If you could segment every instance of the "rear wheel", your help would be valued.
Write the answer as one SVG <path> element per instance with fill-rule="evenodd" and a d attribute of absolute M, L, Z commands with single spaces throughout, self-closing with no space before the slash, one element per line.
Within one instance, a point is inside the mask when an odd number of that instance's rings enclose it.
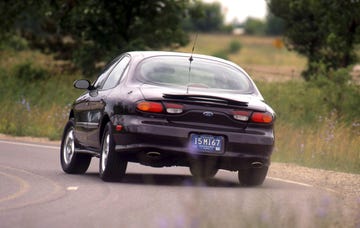
<path fill-rule="evenodd" d="M 239 170 L 238 175 L 239 183 L 245 186 L 255 186 L 263 184 L 264 181 L 266 177 L 268 171 L 268 167 L 266 166 L 259 168 L 251 168 L 247 169 Z"/>
<path fill-rule="evenodd" d="M 62 168 L 64 172 L 71 174 L 82 174 L 86 172 L 90 164 L 92 156 L 88 154 L 75 153 L 76 147 L 76 143 L 74 133 L 74 120 L 70 119 L 66 125 L 64 131 L 61 144 L 60 155 L 60 159 Z"/>
<path fill-rule="evenodd" d="M 99 165 L 99 175 L 103 181 L 121 181 L 124 176 L 126 171 L 127 165 L 127 161 L 122 160 L 119 153 L 115 153 L 115 145 L 112 134 L 112 128 L 109 122 L 105 127 L 102 139 L 102 146 Z"/>

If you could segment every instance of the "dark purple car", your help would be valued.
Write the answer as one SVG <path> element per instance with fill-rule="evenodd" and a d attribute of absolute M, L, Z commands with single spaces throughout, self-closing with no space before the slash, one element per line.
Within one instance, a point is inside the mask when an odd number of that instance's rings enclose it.
<path fill-rule="evenodd" d="M 99 168 L 100 177 L 105 181 L 119 181 L 124 177 L 128 161 L 155 167 L 174 166 L 189 166 L 192 175 L 198 179 L 207 179 L 213 177 L 219 169 L 238 171 L 239 182 L 244 185 L 261 185 L 266 177 L 274 144 L 274 128 L 275 113 L 265 102 L 257 87 L 245 71 L 234 63 L 213 57 L 187 53 L 165 52 L 145 52 L 126 52 L 110 62 L 92 85 L 88 80 L 74 81 L 74 87 L 86 90 L 74 103 L 69 115 L 69 120 L 65 127 L 62 139 L 60 156 L 62 169 L 67 173 L 74 174 L 86 173 L 92 157 L 100 157 Z"/>

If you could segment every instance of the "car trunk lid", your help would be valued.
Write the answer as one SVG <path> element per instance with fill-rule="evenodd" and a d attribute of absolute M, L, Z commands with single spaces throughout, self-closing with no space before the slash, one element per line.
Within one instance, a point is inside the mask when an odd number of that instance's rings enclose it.
<path fill-rule="evenodd" d="M 141 88 L 145 100 L 162 102 L 165 108 L 168 104 L 177 105 L 181 105 L 183 110 L 179 113 L 173 114 L 165 114 L 164 116 L 170 124 L 177 126 L 190 127 L 195 129 L 214 130 L 225 130 L 238 131 L 246 128 L 248 122 L 246 118 L 242 121 L 234 118 L 235 112 L 246 112 L 249 117 L 253 111 L 265 111 L 265 107 L 258 102 L 249 95 L 226 93 L 207 92 L 200 90 L 189 90 L 188 94 L 183 89 L 145 86 Z"/>

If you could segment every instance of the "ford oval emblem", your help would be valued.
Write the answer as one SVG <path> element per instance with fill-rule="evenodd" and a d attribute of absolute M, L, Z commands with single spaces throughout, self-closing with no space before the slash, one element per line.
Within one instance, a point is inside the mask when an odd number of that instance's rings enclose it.
<path fill-rule="evenodd" d="M 209 111 L 205 111 L 204 113 L 203 111 L 203 115 L 207 117 L 211 117 L 215 114 L 214 113 Z"/>

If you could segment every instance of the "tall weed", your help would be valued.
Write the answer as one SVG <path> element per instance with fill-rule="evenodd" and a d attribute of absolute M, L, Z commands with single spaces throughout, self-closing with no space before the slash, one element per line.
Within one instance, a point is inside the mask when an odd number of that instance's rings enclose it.
<path fill-rule="evenodd" d="M 289 162 L 312 167 L 328 169 L 349 172 L 360 173 L 360 125 L 348 126 L 342 123 L 337 122 L 335 115 L 325 118 L 319 119 L 319 123 L 313 126 L 297 126 L 297 127 L 281 122 L 276 125 L 276 145 L 273 156 L 273 161 Z"/>
<path fill-rule="evenodd" d="M 37 77 L 36 72 L 42 72 L 41 68 L 37 68 L 30 62 L 25 64 L 16 65 L 12 68 L 7 70 L 0 68 L 0 80 L 2 83 L 0 89 L 0 104 L 2 108 L 0 110 L 0 132 L 7 134 L 19 136 L 24 136 L 47 137 L 54 140 L 58 140 L 61 137 L 62 129 L 68 118 L 68 114 L 70 110 L 71 102 L 82 92 L 71 88 L 72 84 L 76 76 L 60 75 L 54 74 L 50 77 L 27 80 L 26 77 L 35 72 L 32 76 Z"/>
<path fill-rule="evenodd" d="M 339 85 L 334 82 L 326 82 L 327 84 L 323 86 L 317 86 L 314 82 L 290 81 L 283 83 L 257 83 L 265 98 L 277 113 L 276 134 L 276 147 L 273 158 L 277 161 L 290 162 L 308 166 L 360 173 L 360 102 L 360 93 L 359 88 L 350 83 L 346 83 Z"/>
<path fill-rule="evenodd" d="M 35 65 L 30 62 L 25 62 L 14 66 L 12 74 L 15 77 L 21 82 L 27 83 L 30 81 L 36 81 L 45 80 L 49 78 L 50 74 L 48 71 L 40 67 L 35 66 Z"/>

